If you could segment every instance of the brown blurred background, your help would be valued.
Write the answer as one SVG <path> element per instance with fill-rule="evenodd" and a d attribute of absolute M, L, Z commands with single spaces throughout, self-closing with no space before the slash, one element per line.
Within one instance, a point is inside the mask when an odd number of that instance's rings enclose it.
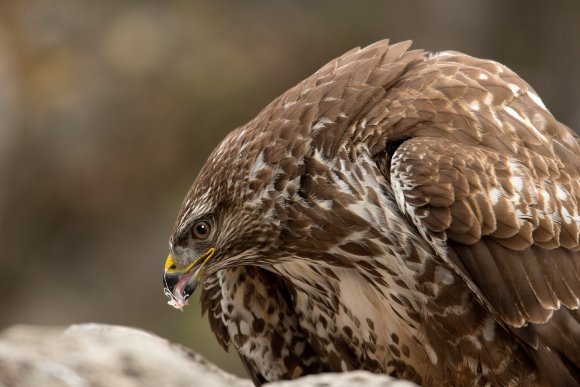
<path fill-rule="evenodd" d="M 542 1 L 463 0 L 385 1 L 152 1 L 0 0 L 0 329 L 14 323 L 63 324 L 91 321 L 138 326 L 193 348 L 227 369 L 242 373 L 237 357 L 223 355 L 200 312 L 196 299 L 182 314 L 166 305 L 161 277 L 169 233 L 184 194 L 210 151 L 228 131 L 248 121 L 267 103 L 331 59 L 352 48 L 389 37 L 392 41 L 415 40 L 415 47 L 433 50 L 453 49 L 505 63 L 531 83 L 557 118 L 571 127 L 580 130 L 580 0 Z"/>

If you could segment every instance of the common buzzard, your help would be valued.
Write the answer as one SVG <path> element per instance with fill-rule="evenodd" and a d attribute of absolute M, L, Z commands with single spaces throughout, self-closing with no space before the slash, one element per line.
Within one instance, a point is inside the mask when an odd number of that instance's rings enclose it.
<path fill-rule="evenodd" d="M 580 214 L 580 142 L 575 133 L 554 118 L 531 87 L 505 65 L 455 52 L 430 53 L 409 49 L 410 42 L 391 45 L 384 40 L 363 48 L 356 48 L 334 60 L 272 102 L 249 123 L 231 132 L 212 153 L 185 198 L 172 235 L 163 281 L 171 304 L 181 309 L 196 287 L 200 288 L 202 306 L 221 345 L 234 346 L 256 384 L 321 372 L 365 369 L 429 385 L 577 385 L 580 379 Z"/>

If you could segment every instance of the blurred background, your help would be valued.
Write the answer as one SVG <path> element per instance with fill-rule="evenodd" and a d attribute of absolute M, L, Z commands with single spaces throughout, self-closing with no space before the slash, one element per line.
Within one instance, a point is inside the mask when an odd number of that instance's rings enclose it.
<path fill-rule="evenodd" d="M 167 305 L 162 289 L 162 272 L 168 237 L 183 197 L 211 149 L 232 129 L 247 122 L 271 100 L 344 51 L 385 38 L 397 41 L 412 39 L 415 47 L 435 51 L 450 49 L 500 61 L 516 71 L 534 87 L 557 118 L 572 128 L 580 129 L 580 0 L 541 1 L 464 0 L 384 1 L 153 1 L 1 0 L 0 5 L 0 329 L 16 323 L 65 324 L 91 321 L 140 327 L 190 347 L 232 372 L 244 374 L 236 355 L 226 355 L 217 344 L 195 299 L 182 314 Z"/>

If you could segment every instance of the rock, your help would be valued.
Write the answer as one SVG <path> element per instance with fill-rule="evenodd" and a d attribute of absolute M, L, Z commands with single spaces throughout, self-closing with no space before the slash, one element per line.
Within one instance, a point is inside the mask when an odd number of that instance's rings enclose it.
<path fill-rule="evenodd" d="M 0 386 L 21 386 L 70 387 L 109 386 L 123 387 L 152 386 L 184 387 L 211 386 L 250 387 L 252 383 L 224 372 L 198 355 L 166 340 L 141 330 L 119 326 L 92 324 L 81 324 L 64 329 L 29 326 L 15 326 L 3 332 L 0 336 Z"/>
<path fill-rule="evenodd" d="M 272 383 L 267 385 L 267 387 L 354 387 L 352 386 L 363 387 L 417 387 L 417 385 L 409 381 L 399 380 L 387 375 L 381 374 L 375 374 L 365 371 L 354 371 L 346 373 L 328 373 L 306 376 L 295 380 Z"/>
<path fill-rule="evenodd" d="M 147 332 L 129 327 L 95 324 L 83 324 L 62 328 L 29 326 L 21 325 L 12 327 L 0 333 L 0 387 L 24 386 L 71 387 L 114 386 L 118 387 L 149 386 L 185 387 L 206 386 L 250 387 L 253 383 L 227 373 L 192 351 Z M 324 386 L 368 386 L 411 387 L 412 383 L 396 380 L 385 375 L 376 375 L 361 371 L 348 373 L 312 375 L 296 380 L 269 384 L 273 387 Z"/>

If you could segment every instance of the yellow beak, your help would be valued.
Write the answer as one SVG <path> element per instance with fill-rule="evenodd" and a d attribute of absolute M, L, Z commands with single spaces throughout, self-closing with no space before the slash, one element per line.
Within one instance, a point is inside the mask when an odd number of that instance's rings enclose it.
<path fill-rule="evenodd" d="M 164 273 L 164 292 L 170 299 L 169 304 L 181 310 L 187 304 L 187 300 L 193 293 L 197 287 L 204 265 L 214 256 L 215 250 L 212 246 L 202 255 L 194 260 L 190 264 L 180 270 L 170 253 L 166 259 Z"/>

